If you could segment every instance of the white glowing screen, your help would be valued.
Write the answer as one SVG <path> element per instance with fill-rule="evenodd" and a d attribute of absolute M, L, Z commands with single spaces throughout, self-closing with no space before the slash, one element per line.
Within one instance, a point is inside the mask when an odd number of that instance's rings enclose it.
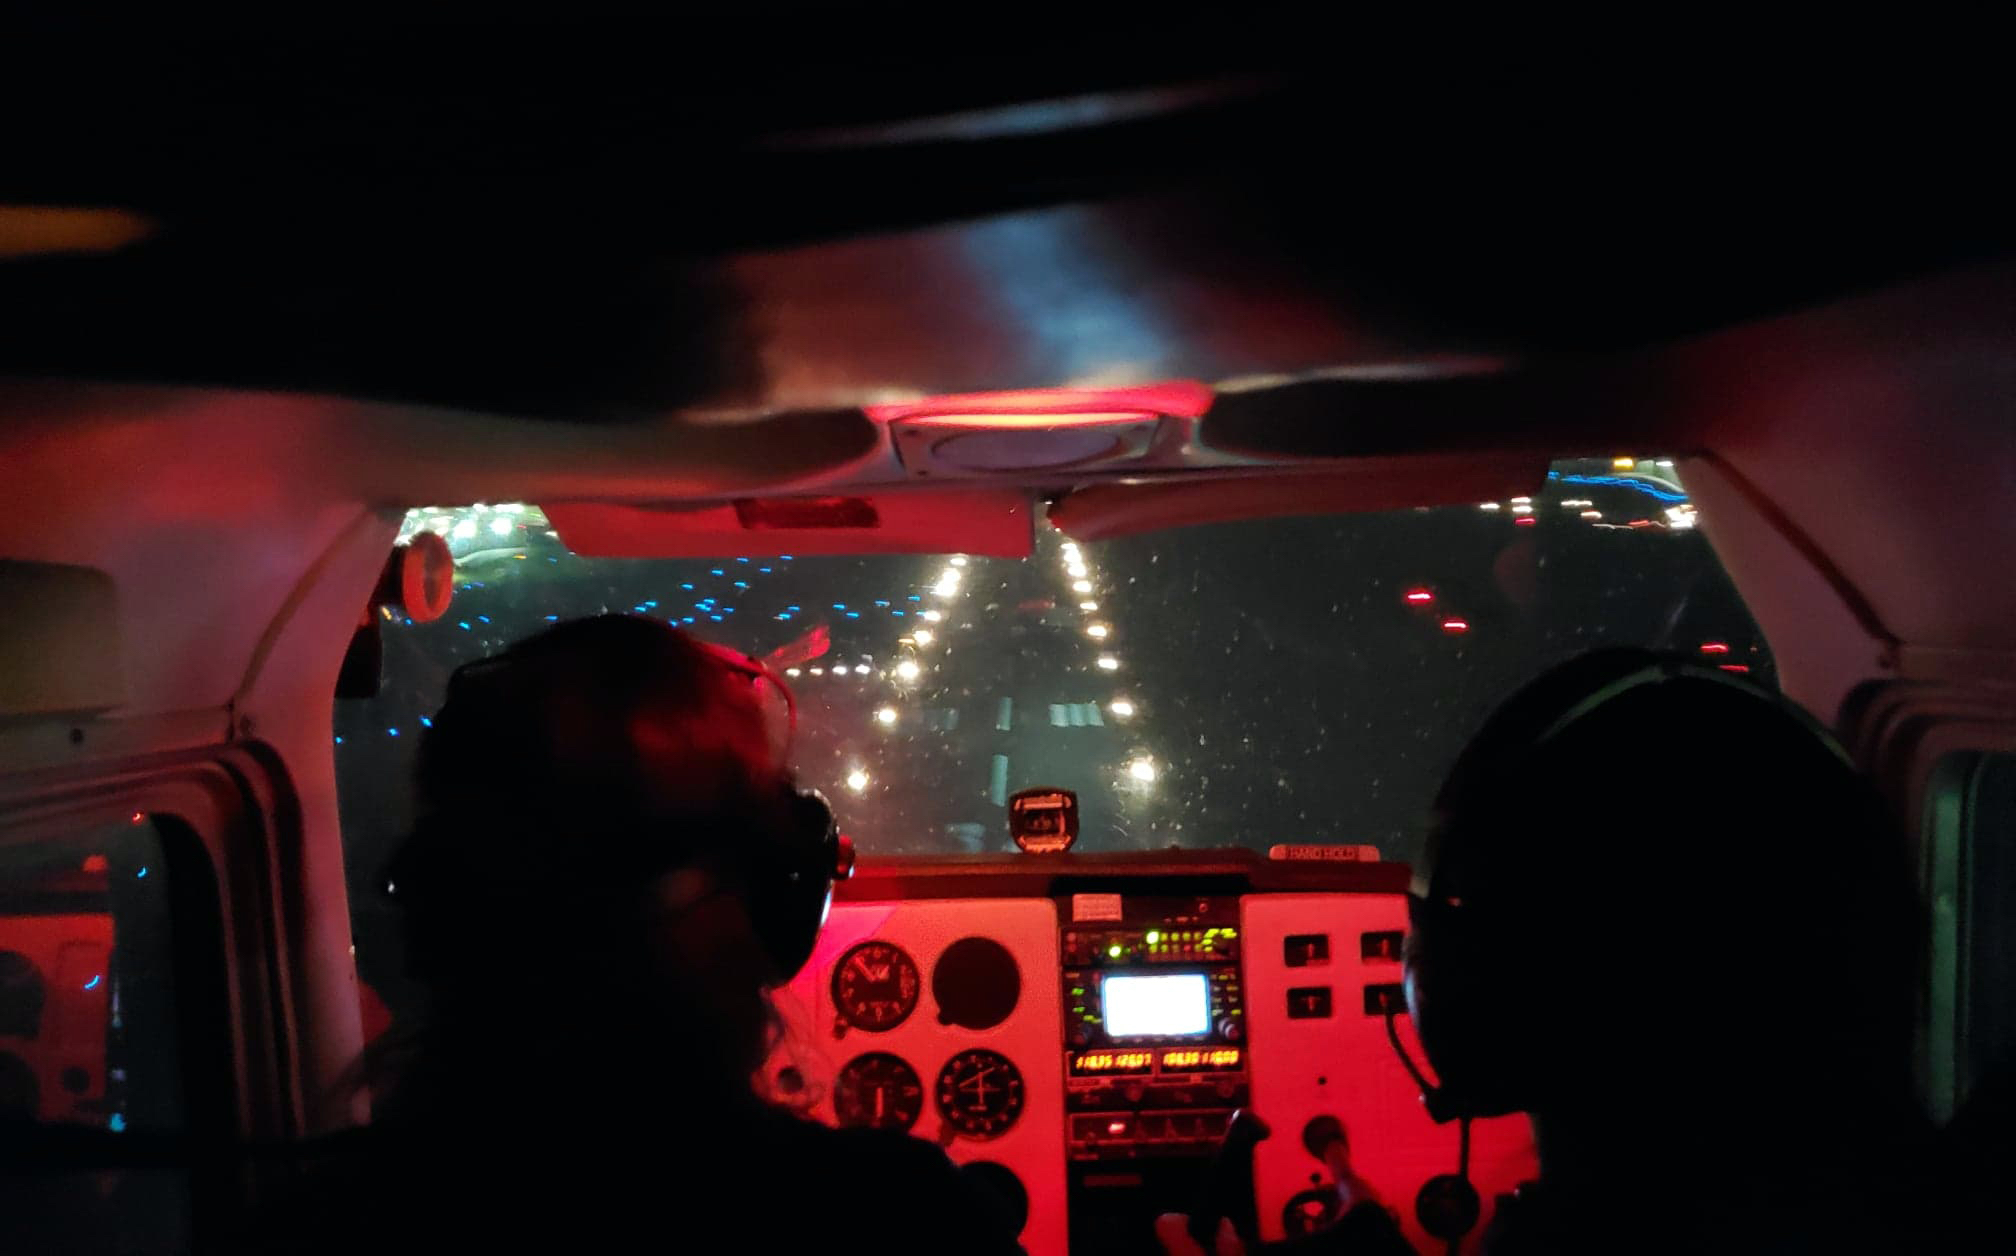
<path fill-rule="evenodd" d="M 1149 976 L 1108 976 L 1103 980 L 1101 1001 L 1105 1028 L 1110 1037 L 1133 1037 L 1199 1035 L 1210 1032 L 1210 1002 L 1208 977 L 1200 972 Z"/>

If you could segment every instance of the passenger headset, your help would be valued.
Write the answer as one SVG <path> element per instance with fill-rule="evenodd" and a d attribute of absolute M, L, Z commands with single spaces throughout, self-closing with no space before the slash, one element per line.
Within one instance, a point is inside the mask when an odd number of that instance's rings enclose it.
<path fill-rule="evenodd" d="M 817 790 L 801 789 L 786 774 L 778 779 L 773 796 L 765 786 L 747 805 L 664 817 L 652 826 L 677 830 L 676 835 L 644 833 L 629 857 L 599 871 L 605 884 L 634 885 L 654 874 L 696 864 L 722 870 L 745 906 L 778 986 L 791 980 L 810 958 L 829 909 L 834 885 L 852 875 L 855 855 L 851 840 L 840 832 L 830 806 Z M 515 882 L 489 868 L 472 834 L 481 818 L 461 815 L 425 817 L 385 870 L 381 885 L 388 897 L 403 905 L 415 905 L 444 890 L 460 895 L 491 893 L 509 902 L 522 894 L 528 911 L 542 911 L 569 879 L 552 868 L 535 869 Z M 525 656 L 515 647 L 500 655 L 465 665 L 452 674 L 438 722 L 450 728 L 458 718 L 481 718 L 485 710 L 500 710 L 527 693 Z M 795 730 L 796 708 L 788 688 L 762 663 L 721 647 L 695 641 L 715 663 L 757 687 L 768 683 L 784 696 L 791 728 Z"/>
<path fill-rule="evenodd" d="M 1440 832 L 1409 896 L 1416 940 L 1431 936 L 1435 961 L 1422 970 L 1409 963 L 1409 975 L 1444 1032 L 1437 1035 L 1439 1083 L 1431 1083 L 1403 1045 L 1394 1022 L 1398 1007 L 1385 1008 L 1386 1033 L 1395 1052 L 1420 1091 L 1429 1117 L 1437 1123 L 1460 1122 L 1458 1172 L 1429 1180 L 1415 1203 L 1427 1232 L 1454 1243 L 1475 1224 L 1481 1207 L 1468 1177 L 1470 1120 L 1486 1112 L 1476 1092 L 1495 1089 L 1478 1083 L 1494 1076 L 1493 1047 L 1509 1004 L 1498 958 L 1504 948 L 1466 900 L 1450 869 L 1453 854 L 1489 837 L 1478 832 L 1477 806 L 1514 781 L 1541 750 L 1598 709 L 1642 688 L 1683 680 L 1715 684 L 1796 719 L 1846 765 L 1852 762 L 1828 733 L 1802 709 L 1736 676 L 1686 660 L 1624 650 L 1588 656 L 1518 695 L 1491 718 L 1458 759 L 1436 803 L 1439 810 L 1457 821 Z"/>

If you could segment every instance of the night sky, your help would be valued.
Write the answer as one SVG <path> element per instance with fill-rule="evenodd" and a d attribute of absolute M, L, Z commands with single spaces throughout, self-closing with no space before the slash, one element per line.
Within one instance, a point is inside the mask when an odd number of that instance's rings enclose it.
<path fill-rule="evenodd" d="M 749 553 L 712 560 L 599 560 L 570 556 L 535 509 L 416 512 L 409 525 L 447 530 L 458 559 L 458 591 L 447 618 L 431 625 L 385 624 L 384 686 L 378 698 L 338 702 L 335 731 L 344 825 L 363 954 L 376 872 L 409 822 L 412 752 L 453 668 L 566 617 L 610 611 L 651 614 L 759 656 L 789 646 L 823 625 L 832 644 L 820 657 L 790 660 L 801 713 L 795 754 L 801 781 L 824 790 L 864 851 L 922 853 L 1009 849 L 1000 801 L 1006 793 L 1040 783 L 1080 791 L 1085 851 L 1321 842 L 1372 843 L 1394 860 L 1414 856 L 1439 778 L 1494 704 L 1551 664 L 1602 644 L 1729 650 L 1702 656 L 1776 683 L 1762 639 L 1699 531 L 1669 526 L 1686 507 L 1669 468 L 1619 475 L 1606 463 L 1564 464 L 1534 500 L 1366 515 L 1214 525 L 1078 547 L 1047 530 L 1028 561 L 920 555 L 794 558 Z"/>

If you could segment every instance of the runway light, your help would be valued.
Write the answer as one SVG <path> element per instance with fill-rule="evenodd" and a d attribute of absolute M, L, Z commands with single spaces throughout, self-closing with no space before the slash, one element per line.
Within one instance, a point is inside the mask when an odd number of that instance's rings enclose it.
<path fill-rule="evenodd" d="M 1469 629 L 1468 621 L 1458 618 L 1450 618 L 1443 621 L 1441 627 L 1446 632 L 1455 634 L 1466 633 Z"/>
<path fill-rule="evenodd" d="M 1099 604 L 1095 601 L 1082 601 L 1079 605 L 1079 610 L 1086 612 L 1096 612 L 1099 608 Z"/>
<path fill-rule="evenodd" d="M 921 673 L 921 667 L 913 660 L 905 659 L 896 666 L 895 673 L 898 678 L 905 681 L 915 681 Z"/>
<path fill-rule="evenodd" d="M 1095 639 L 1105 639 L 1111 631 L 1107 625 L 1096 623 L 1087 627 L 1086 631 L 1089 636 Z"/>
<path fill-rule="evenodd" d="M 893 726 L 897 721 L 897 712 L 893 707 L 885 706 L 878 709 L 875 713 L 875 719 L 884 726 Z"/>
<path fill-rule="evenodd" d="M 1078 562 L 1067 564 L 1067 573 L 1073 578 L 1083 578 L 1089 575 L 1088 568 L 1082 563 Z"/>
<path fill-rule="evenodd" d="M 865 789 L 869 782 L 869 774 L 863 769 L 858 767 L 849 772 L 844 782 L 851 792 L 860 793 Z"/>
<path fill-rule="evenodd" d="M 1534 509 L 1530 503 L 1515 503 L 1512 507 L 1512 511 L 1515 515 L 1519 515 L 1523 516 L 1532 514 Z"/>
<path fill-rule="evenodd" d="M 1067 562 L 1076 561 L 1080 558 L 1079 548 L 1075 543 L 1067 542 L 1061 548 L 1062 555 Z"/>
<path fill-rule="evenodd" d="M 1153 760 L 1145 756 L 1135 758 L 1129 762 L 1127 769 L 1130 776 L 1135 780 L 1146 783 L 1151 783 L 1157 778 L 1157 770 Z"/>
<path fill-rule="evenodd" d="M 1131 701 L 1124 699 L 1116 699 L 1109 704 L 1109 711 L 1118 718 L 1128 718 L 1135 714 L 1135 706 Z"/>
<path fill-rule="evenodd" d="M 1516 496 L 1510 499 L 1514 506 L 1523 505 L 1530 505 L 1532 501 L 1531 496 Z"/>
<path fill-rule="evenodd" d="M 1118 658 L 1111 655 L 1101 655 L 1097 661 L 1097 665 L 1101 670 L 1113 671 L 1118 669 L 1120 665 Z"/>
<path fill-rule="evenodd" d="M 824 669 L 820 667 L 814 667 L 810 669 L 810 675 L 815 676 L 822 676 L 824 673 Z"/>
<path fill-rule="evenodd" d="M 919 646 L 929 646 L 936 636 L 928 629 L 919 629 L 913 635 L 913 639 Z"/>
<path fill-rule="evenodd" d="M 1087 580 L 1081 579 L 1074 582 L 1072 586 L 1073 591 L 1082 594 L 1088 594 L 1092 592 L 1092 584 Z"/>
<path fill-rule="evenodd" d="M 1501 504 L 1496 501 L 1479 503 L 1479 509 L 1486 511 L 1497 511 L 1501 509 Z"/>
<path fill-rule="evenodd" d="M 1423 588 L 1419 588 L 1408 591 L 1404 596 L 1407 602 L 1415 604 L 1428 604 L 1434 600 L 1432 591 Z"/>
<path fill-rule="evenodd" d="M 1587 520 L 1600 520 L 1602 517 L 1601 511 L 1592 509 L 1580 511 L 1580 517 Z"/>
<path fill-rule="evenodd" d="M 798 677 L 801 673 L 801 669 L 797 667 L 791 667 L 786 669 L 786 675 L 789 677 Z"/>
<path fill-rule="evenodd" d="M 864 676 L 870 674 L 872 668 L 866 664 L 857 664 L 854 668 L 855 674 Z"/>

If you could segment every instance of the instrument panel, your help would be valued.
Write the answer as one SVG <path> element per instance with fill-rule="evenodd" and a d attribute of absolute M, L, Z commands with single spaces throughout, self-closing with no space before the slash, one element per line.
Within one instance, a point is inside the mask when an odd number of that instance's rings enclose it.
<path fill-rule="evenodd" d="M 1417 1249 L 1442 1250 L 1415 1222 L 1412 1201 L 1427 1180 L 1455 1169 L 1457 1130 L 1432 1124 L 1386 1039 L 1386 1008 L 1400 1009 L 1395 1028 L 1414 1046 L 1398 994 L 1400 945 L 1406 925 L 1404 868 L 1382 863 L 1289 869 L 1265 861 L 1187 856 L 1027 856 L 1020 860 L 867 860 L 836 902 L 812 963 L 775 999 L 786 1030 L 765 1075 L 774 1098 L 824 1122 L 899 1131 L 933 1141 L 1021 1219 L 1024 1249 L 1036 1254 L 1154 1252 L 1153 1216 L 1193 1207 L 1234 1112 L 1249 1108 L 1273 1127 L 1254 1152 L 1254 1193 L 1263 1238 L 1284 1238 L 1322 1225 L 1334 1210 L 1325 1164 L 1309 1149 L 1312 1131 L 1335 1127 L 1347 1135 L 1355 1167 L 1396 1213 Z M 1487 1202 L 1536 1172 L 1526 1123 L 1514 1118 L 1473 1123 L 1471 1180 Z"/>

